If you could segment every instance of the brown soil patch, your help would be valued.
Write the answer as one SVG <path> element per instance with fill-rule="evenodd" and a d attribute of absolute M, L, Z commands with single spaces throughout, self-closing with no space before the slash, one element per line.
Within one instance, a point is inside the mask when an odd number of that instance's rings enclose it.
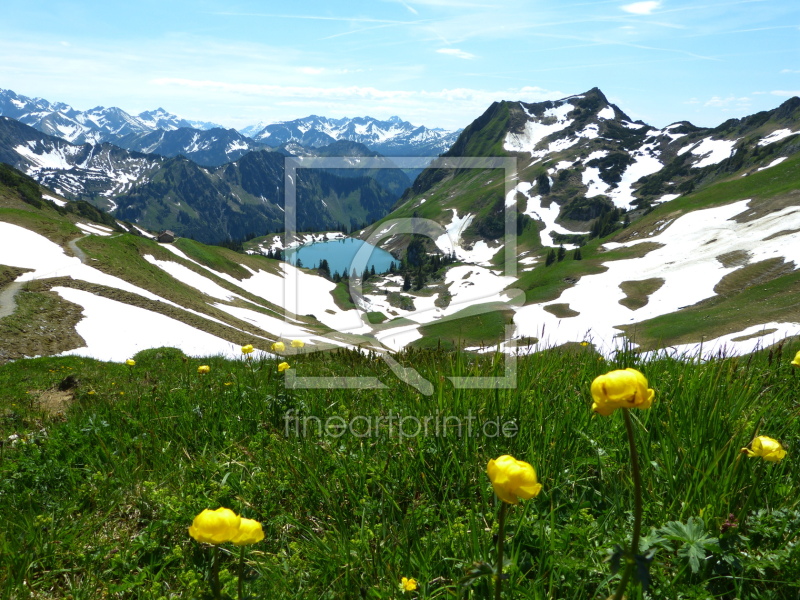
<path fill-rule="evenodd" d="M 756 262 L 749 264 L 724 276 L 714 288 L 714 292 L 722 296 L 729 296 L 740 292 L 746 288 L 766 282 L 794 271 L 794 262 L 784 262 L 782 257 Z"/>
<path fill-rule="evenodd" d="M 778 330 L 775 328 L 771 328 L 769 329 L 765 329 L 754 333 L 749 335 L 736 337 L 731 339 L 731 341 L 737 342 L 759 337 L 765 336 L 773 333 Z"/>
<path fill-rule="evenodd" d="M 631 310 L 636 310 L 646 305 L 649 301 L 649 297 L 664 285 L 665 281 L 663 278 L 652 278 L 645 280 L 621 282 L 619 286 L 626 296 L 618 302 Z"/>
<path fill-rule="evenodd" d="M 568 318 L 578 316 L 580 313 L 571 309 L 567 303 L 555 303 L 557 304 L 552 304 L 542 307 L 545 311 L 549 312 L 559 318 Z"/>
<path fill-rule="evenodd" d="M 716 257 L 723 267 L 728 268 L 747 265 L 749 263 L 750 257 L 749 252 L 742 250 L 736 250 L 718 256 Z"/>
<path fill-rule="evenodd" d="M 64 414 L 74 398 L 73 391 L 48 390 L 40 393 L 38 400 L 39 406 L 43 412 L 50 416 Z"/>
<path fill-rule="evenodd" d="M 13 282 L 18 277 L 26 272 L 31 271 L 28 269 L 16 268 L 3 265 L 0 265 L 0 289 Z"/>
<path fill-rule="evenodd" d="M 791 192 L 772 197 L 765 200 L 751 201 L 747 209 L 731 219 L 738 223 L 743 223 L 758 219 L 771 213 L 779 211 L 790 206 L 796 206 L 800 211 L 800 190 L 793 190 Z"/>
<path fill-rule="evenodd" d="M 800 232 L 800 229 L 794 229 L 792 230 L 783 230 L 775 233 L 769 236 L 764 238 L 764 242 L 765 241 L 777 238 L 786 235 L 790 235 L 794 233 Z"/>
<path fill-rule="evenodd" d="M 86 345 L 84 341 L 75 331 L 75 326 L 82 317 L 82 308 L 61 298 L 58 294 L 41 288 L 37 282 L 30 282 L 28 290 L 22 290 L 15 296 L 16 308 L 14 313 L 0 320 L 0 364 L 28 356 L 49 356 Z"/>

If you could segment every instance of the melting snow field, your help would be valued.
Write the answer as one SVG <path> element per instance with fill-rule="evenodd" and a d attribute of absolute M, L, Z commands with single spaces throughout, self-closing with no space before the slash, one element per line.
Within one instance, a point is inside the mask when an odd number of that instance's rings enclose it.
<path fill-rule="evenodd" d="M 559 318 L 544 309 L 544 304 L 529 305 L 517 310 L 514 321 L 517 327 L 516 336 L 542 337 L 542 329 L 545 333 L 541 343 L 545 346 L 586 339 L 593 341 L 601 352 L 613 351 L 616 336 L 621 333 L 614 325 L 629 325 L 678 310 L 715 295 L 714 287 L 724 276 L 740 267 L 724 267 L 716 256 L 736 250 L 748 252 L 751 263 L 779 256 L 800 266 L 800 231 L 767 239 L 772 235 L 800 227 L 800 207 L 789 207 L 751 222 L 738 223 L 730 219 L 746 210 L 747 200 L 724 206 L 698 211 L 676 219 L 660 235 L 624 244 L 605 244 L 608 249 L 630 246 L 645 241 L 661 243 L 662 247 L 652 251 L 642 258 L 607 262 L 607 272 L 582 277 L 576 285 L 564 291 L 558 299 L 548 304 L 566 304 L 579 315 L 568 318 Z M 648 304 L 634 311 L 618 303 L 626 296 L 618 286 L 625 281 L 639 281 L 654 278 L 664 279 L 664 284 L 650 296 Z M 792 323 L 783 325 L 795 334 L 800 333 L 800 324 Z"/>
<path fill-rule="evenodd" d="M 556 223 L 561 208 L 557 203 L 553 202 L 546 208 L 541 206 L 541 196 L 530 196 L 529 193 L 533 186 L 533 182 L 520 182 L 516 187 L 512 194 L 521 193 L 527 199 L 527 203 L 524 214 L 543 223 L 545 227 L 540 233 L 540 238 L 543 245 L 553 245 L 554 243 L 551 233 L 568 234 L 580 234 L 589 232 L 577 232 L 568 230 Z M 578 247 L 576 245 L 568 244 L 564 244 L 564 249 L 573 249 Z"/>
<path fill-rule="evenodd" d="M 474 243 L 471 249 L 463 248 L 461 237 L 472 221 L 475 215 L 467 214 L 459 218 L 457 209 L 451 209 L 453 213 L 450 223 L 445 225 L 446 232 L 436 239 L 435 243 L 439 249 L 448 254 L 455 252 L 457 258 L 462 261 L 480 265 L 488 266 L 494 255 L 500 250 L 501 246 L 491 247 L 482 239 Z"/>
<path fill-rule="evenodd" d="M 694 168 L 700 168 L 719 163 L 731 157 L 733 153 L 734 146 L 738 140 L 717 140 L 710 138 L 706 138 L 695 144 L 687 146 L 681 149 L 677 155 L 681 155 L 689 151 L 694 155 L 702 158 L 691 166 Z"/>
<path fill-rule="evenodd" d="M 100 360 L 122 362 L 144 349 L 166 346 L 177 347 L 190 356 L 201 356 L 222 355 L 228 358 L 241 358 L 240 346 L 194 328 L 186 324 L 158 313 L 72 288 L 54 287 L 55 291 L 65 299 L 83 307 L 83 317 L 76 327 L 76 332 L 86 341 L 86 346 L 68 351 L 62 354 L 84 356 Z"/>

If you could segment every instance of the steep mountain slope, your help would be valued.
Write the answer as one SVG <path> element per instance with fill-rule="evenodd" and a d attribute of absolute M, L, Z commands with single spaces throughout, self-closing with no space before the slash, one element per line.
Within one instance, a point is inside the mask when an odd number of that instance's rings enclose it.
<path fill-rule="evenodd" d="M 782 311 L 765 299 L 765 321 L 729 307 L 741 308 L 745 291 L 752 295 L 754 285 L 766 284 L 790 305 L 797 302 L 797 273 L 800 224 L 800 100 L 794 97 L 776 109 L 710 128 L 698 128 L 685 121 L 657 130 L 629 118 L 596 89 L 558 101 L 538 103 L 498 102 L 464 130 L 446 157 L 496 156 L 516 158 L 517 176 L 507 182 L 502 170 L 427 168 L 392 213 L 369 231 L 392 231 L 385 223 L 414 216 L 436 222 L 447 232 L 426 241 L 428 251 L 454 252 L 460 259 L 474 265 L 471 278 L 482 272 L 497 285 L 509 249 L 516 255 L 516 276 L 503 285 L 517 338 L 561 343 L 591 339 L 601 347 L 612 347 L 622 330 L 647 349 L 725 336 L 730 347 L 743 347 L 798 330 L 800 315 L 795 308 Z M 478 340 L 468 318 L 458 325 L 415 319 L 422 327 L 404 324 L 403 343 L 426 343 L 422 336 Z M 413 239 L 406 234 L 384 238 L 383 247 L 402 253 Z M 516 213 L 516 240 L 506 236 L 506 213 L 513 208 Z M 668 325 L 678 313 L 687 323 L 680 336 Z M 524 292 L 524 306 L 509 304 L 513 290 Z M 496 293 L 486 293 L 484 307 L 497 302 Z M 493 339 L 503 339 L 501 327 Z"/>
<path fill-rule="evenodd" d="M 331 294 L 335 284 L 274 260 L 205 245 L 185 238 L 162 246 L 124 222 L 94 222 L 73 209 L 73 204 L 5 165 L 0 165 L 0 362 L 25 356 L 69 353 L 123 360 L 139 349 L 168 345 L 181 348 L 190 354 L 242 356 L 238 347 L 249 342 L 264 350 L 278 337 L 303 339 L 311 350 L 354 345 L 363 339 L 336 331 L 335 324 L 359 319 L 355 311 L 340 310 Z M 308 295 L 296 296 L 296 289 L 285 283 L 298 281 Z M 297 308 L 298 314 L 286 313 L 283 307 Z"/>
<path fill-rule="evenodd" d="M 267 231 L 283 231 L 285 224 L 284 155 L 264 150 L 249 153 L 240 160 L 212 170 L 205 169 L 182 157 L 170 159 L 143 184 L 117 198 L 117 216 L 150 228 L 169 228 L 182 235 L 208 243 L 248 237 Z M 350 229 L 378 219 L 389 211 L 398 196 L 382 187 L 377 180 L 366 175 L 344 177 L 318 169 L 301 169 L 298 174 L 297 189 L 297 225 L 300 230 Z"/>
<path fill-rule="evenodd" d="M 134 184 L 144 181 L 162 166 L 166 159 L 160 156 L 128 151 L 107 143 L 73 145 L 58 137 L 46 135 L 11 118 L 0 117 L 0 161 L 23 171 L 60 194 L 90 201 L 107 210 L 113 210 L 116 205 L 113 198 L 132 188 Z"/>
<path fill-rule="evenodd" d="M 305 118 L 268 125 L 252 136 L 256 141 L 275 147 L 292 142 L 312 148 L 329 145 L 336 141 L 343 140 L 358 142 L 385 156 L 437 156 L 449 148 L 458 135 L 458 131 L 453 132 L 440 129 L 430 129 L 423 126 L 416 126 L 395 116 L 383 121 L 368 117 L 333 119 L 313 115 Z M 253 132 L 254 126 L 239 132 Z"/>
<path fill-rule="evenodd" d="M 246 153 L 238 160 L 213 169 L 204 168 L 181 156 L 174 158 L 128 151 L 107 143 L 74 145 L 59 138 L 43 134 L 10 118 L 0 117 L 0 160 L 21 170 L 63 195 L 92 202 L 103 209 L 116 212 L 117 216 L 154 230 L 171 229 L 180 235 L 211 243 L 284 229 L 284 153 L 263 150 Z M 350 229 L 361 227 L 384 216 L 411 182 L 397 169 L 374 170 L 344 169 L 326 173 L 320 169 L 301 169 L 297 190 L 297 225 L 301 230 Z M 345 142 L 333 148 L 315 149 L 314 154 L 320 156 L 377 155 L 362 145 Z M 193 130 L 180 129 L 171 133 L 179 134 Z"/>
<path fill-rule="evenodd" d="M 620 226 L 626 213 L 631 220 L 654 206 L 738 173 L 752 173 L 800 150 L 800 100 L 792 98 L 778 108 L 742 119 L 728 121 L 713 129 L 696 127 L 685 121 L 656 130 L 641 122 L 633 122 L 596 88 L 578 96 L 540 103 L 501 102 L 493 104 L 482 116 L 466 128 L 445 157 L 509 156 L 517 159 L 519 212 L 539 222 L 538 229 L 543 229 L 541 244 L 549 247 L 565 241 L 585 241 L 592 225 L 605 218 L 599 233 L 605 234 Z M 493 239 L 485 222 L 504 207 L 495 205 L 502 202 L 500 184 L 485 190 L 484 204 L 491 203 L 495 210 L 481 215 L 481 206 L 465 206 L 461 194 L 450 194 L 450 201 L 432 203 L 426 216 L 443 222 L 452 209 L 468 210 L 475 217 L 465 232 L 477 238 Z M 436 192 L 446 181 L 455 184 L 475 173 L 429 168 L 416 180 L 396 214 L 406 216 L 422 196 Z M 584 237 L 570 236 L 571 231 Z"/>

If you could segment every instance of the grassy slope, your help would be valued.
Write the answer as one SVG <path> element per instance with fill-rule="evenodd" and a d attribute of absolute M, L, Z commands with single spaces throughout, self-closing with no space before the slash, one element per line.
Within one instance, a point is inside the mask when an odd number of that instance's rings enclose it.
<path fill-rule="evenodd" d="M 787 359 L 800 345 L 782 355 L 695 363 L 659 360 L 642 364 L 624 352 L 606 365 L 589 348 L 546 352 L 518 360 L 516 388 L 493 390 L 454 389 L 446 376 L 502 376 L 503 357 L 415 351 L 395 357 L 404 367 L 417 369 L 434 387 L 429 397 L 394 379 L 386 364 L 356 353 L 306 354 L 286 357 L 299 376 L 376 376 L 389 387 L 382 390 L 310 389 L 284 390 L 274 363 L 193 359 L 167 349 L 142 351 L 134 368 L 73 357 L 25 360 L 0 366 L 0 438 L 19 437 L 0 448 L 0 589 L 6 598 L 149 598 L 200 599 L 207 593 L 211 551 L 188 537 L 186 528 L 202 509 L 225 506 L 264 524 L 265 541 L 245 549 L 248 594 L 260 598 L 396 598 L 401 576 L 419 580 L 419 598 L 442 598 L 457 594 L 457 581 L 474 562 L 492 560 L 498 505 L 484 471 L 487 460 L 508 453 L 535 466 L 544 491 L 510 511 L 506 597 L 582 599 L 610 596 L 614 587 L 605 558 L 609 549 L 630 539 L 630 459 L 621 415 L 591 416 L 589 383 L 608 369 L 635 366 L 644 372 L 657 395 L 652 410 L 634 412 L 645 493 L 644 530 L 703 516 L 702 533 L 715 538 L 731 512 L 740 522 L 692 575 L 676 541 L 659 548 L 651 569 L 654 598 L 794 599 L 799 591 L 800 505 L 795 491 L 800 482 L 796 452 L 800 423 L 795 417 L 800 381 Z M 362 417 L 353 433 L 320 435 L 311 420 L 305 436 L 286 429 L 285 410 L 304 416 L 384 417 L 380 435 L 362 438 L 367 422 Z M 414 421 L 403 424 L 408 437 L 388 434 L 388 411 L 408 417 L 449 416 L 447 433 L 412 436 Z M 789 447 L 788 457 L 778 465 L 743 457 L 738 450 L 758 434 L 776 437 Z M 227 594 L 235 598 L 237 548 L 224 544 L 220 567 Z M 498 418 L 516 423 L 520 432 L 511 438 L 480 428 Z M 483 579 L 469 597 L 489 597 L 489 584 Z M 209 364 L 210 374 L 198 376 L 199 364 Z M 470 415 L 476 428 L 466 435 Z"/>
<path fill-rule="evenodd" d="M 80 308 L 63 300 L 57 294 L 47 291 L 54 285 L 71 286 L 161 313 L 235 343 L 242 343 L 243 336 L 272 340 L 273 335 L 211 306 L 217 300 L 205 297 L 195 289 L 176 280 L 161 269 L 141 258 L 148 254 L 158 259 L 176 262 L 247 298 L 249 302 L 235 300 L 233 304 L 272 316 L 283 316 L 282 310 L 166 250 L 152 240 L 130 234 L 118 234 L 111 236 L 87 236 L 72 223 L 81 219 L 73 215 L 61 215 L 47 205 L 37 209 L 23 202 L 16 192 L 0 185 L 0 219 L 34 231 L 63 246 L 72 240 L 86 253 L 95 268 L 121 278 L 188 309 L 194 310 L 223 321 L 231 326 L 219 324 L 134 294 L 70 279 L 51 279 L 28 284 L 24 294 L 17 295 L 22 312 L 0 321 L 0 337 L 4 346 L 3 359 L 42 353 L 55 353 L 83 345 L 72 329 L 80 314 Z M 190 258 L 213 269 L 243 280 L 252 276 L 242 265 L 258 270 L 275 271 L 278 262 L 263 257 L 239 254 L 230 250 L 184 239 L 175 244 Z M 313 330 L 319 326 L 314 319 L 304 319 Z"/>

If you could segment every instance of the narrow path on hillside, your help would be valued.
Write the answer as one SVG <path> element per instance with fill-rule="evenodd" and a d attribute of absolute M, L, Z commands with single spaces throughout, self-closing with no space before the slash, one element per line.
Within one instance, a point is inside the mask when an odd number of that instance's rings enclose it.
<path fill-rule="evenodd" d="M 0 319 L 12 315 L 16 309 L 15 295 L 22 289 L 23 283 L 11 282 L 9 285 L 0 291 Z M 77 242 L 89 235 L 84 235 L 67 242 L 67 245 L 76 257 L 83 263 L 87 263 L 88 258 L 84 251 L 77 246 Z"/>
<path fill-rule="evenodd" d="M 16 308 L 15 296 L 22 287 L 23 283 L 12 282 L 0 292 L 0 319 L 12 315 Z"/>
<path fill-rule="evenodd" d="M 69 241 L 68 240 L 67 245 L 73 253 L 82 263 L 86 264 L 88 258 L 84 251 L 77 246 L 77 242 L 83 239 L 89 235 L 87 234 Z"/>

